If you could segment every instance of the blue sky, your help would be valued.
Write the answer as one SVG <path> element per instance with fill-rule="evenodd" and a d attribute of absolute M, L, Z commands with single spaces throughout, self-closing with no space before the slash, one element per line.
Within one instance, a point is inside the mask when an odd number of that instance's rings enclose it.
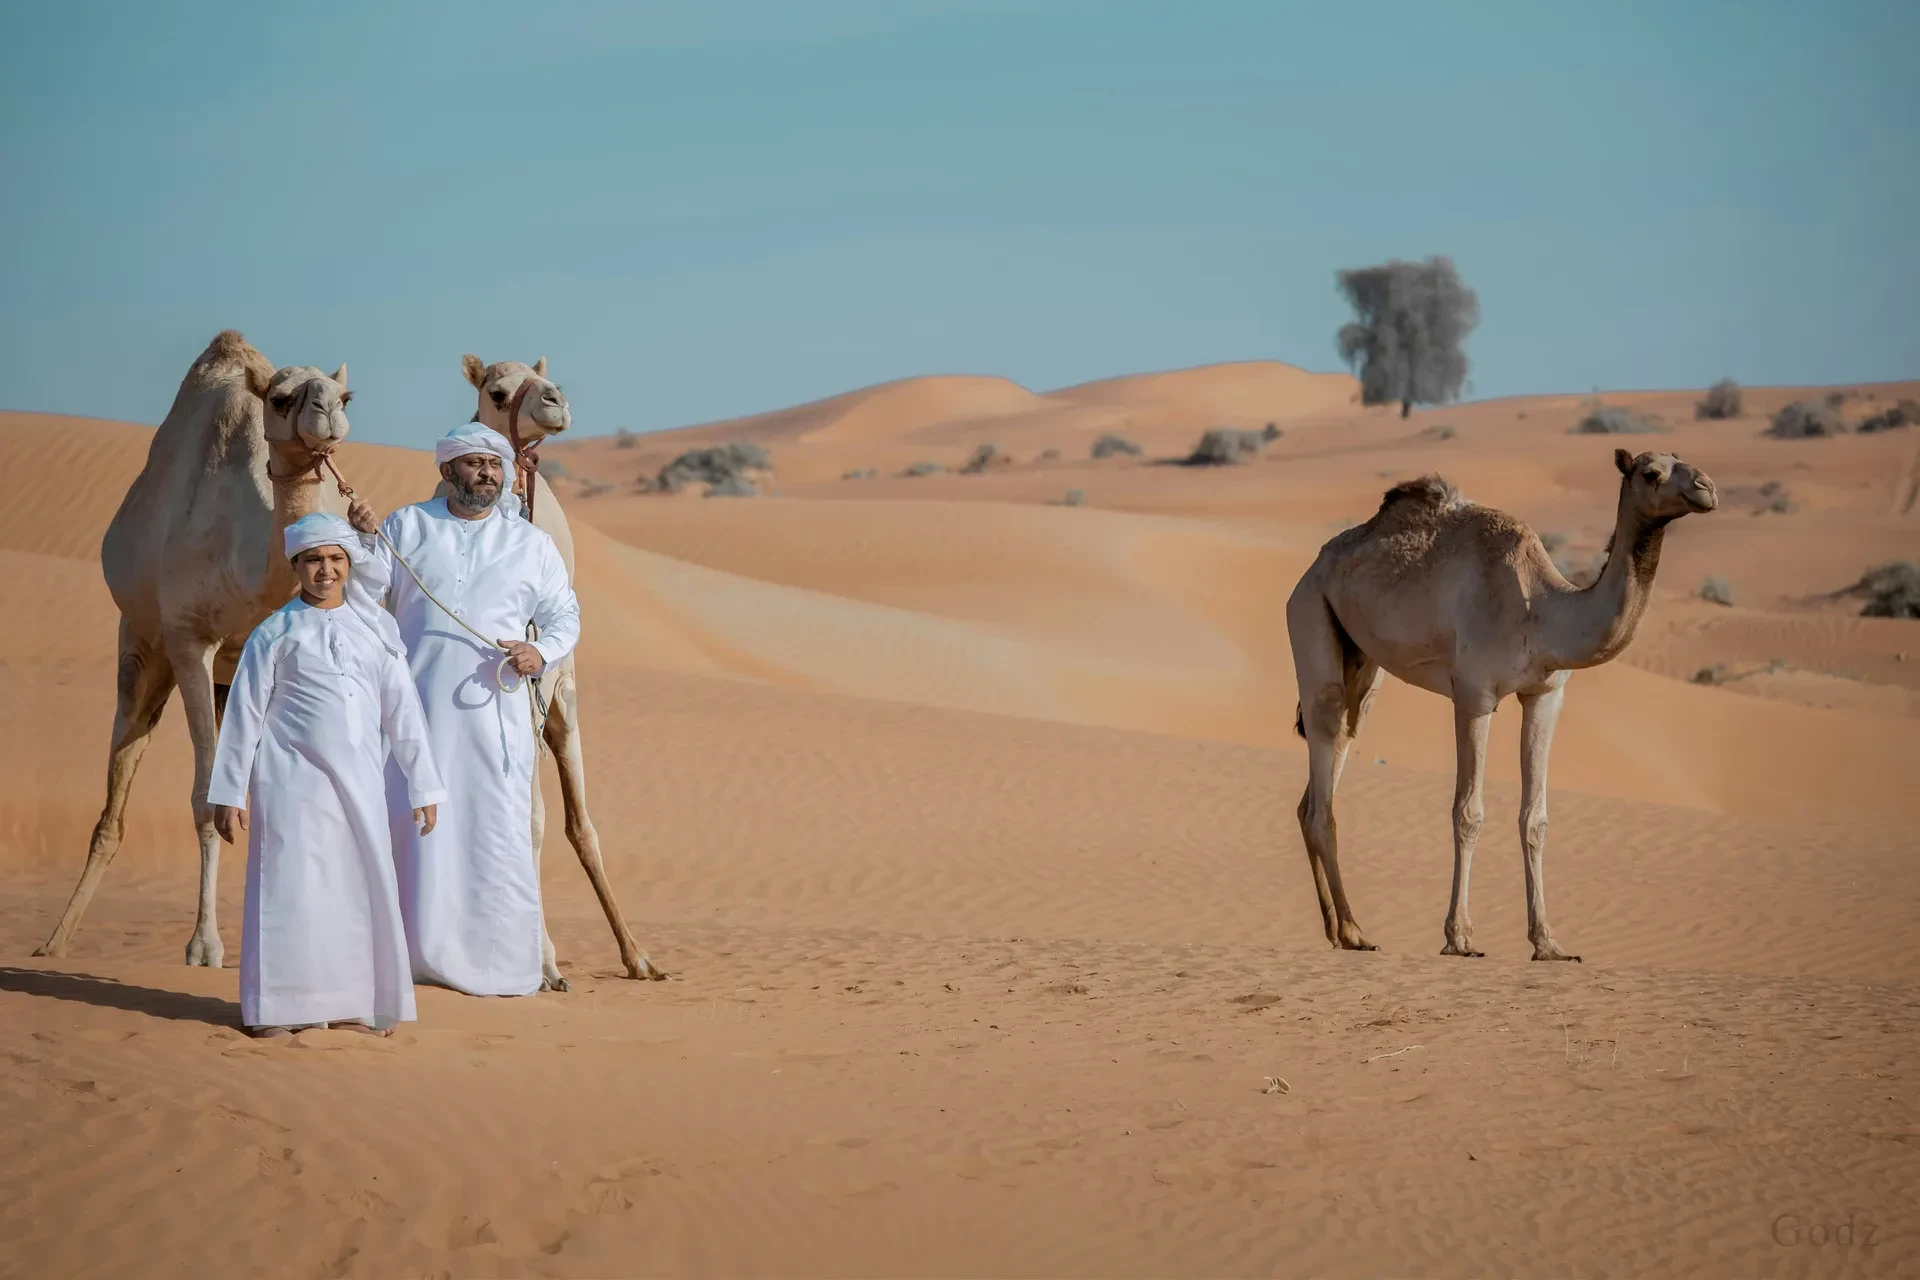
<path fill-rule="evenodd" d="M 358 438 L 421 445 L 472 409 L 457 357 L 549 359 L 585 433 L 660 428 L 783 406 L 894 377 L 943 372 L 1002 374 L 1039 389 L 1124 373 L 1258 357 L 1335 368 L 1336 268 L 1445 252 L 1480 295 L 1483 321 L 1471 339 L 1474 395 L 1749 382 L 1838 382 L 1920 376 L 1920 3 L 1776 2 L 1132 3 L 1085 0 L 708 0 L 698 3 L 105 4 L 66 0 L 0 9 L 8 66 L 0 85 L 0 406 L 158 421 L 188 363 L 217 329 L 238 326 L 278 363 L 351 364 Z"/>

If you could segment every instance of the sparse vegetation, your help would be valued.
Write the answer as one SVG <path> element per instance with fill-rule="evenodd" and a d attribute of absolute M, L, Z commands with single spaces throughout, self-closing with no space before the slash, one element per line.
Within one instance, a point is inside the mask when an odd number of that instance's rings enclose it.
<path fill-rule="evenodd" d="M 976 448 L 961 469 L 962 475 L 980 475 L 992 468 L 1010 463 L 1012 459 L 998 450 L 996 446 L 990 443 L 983 443 Z"/>
<path fill-rule="evenodd" d="M 1252 462 L 1260 456 L 1267 442 L 1262 433 L 1228 428 L 1215 428 L 1205 432 L 1186 461 L 1188 465 L 1199 466 L 1233 465 Z"/>
<path fill-rule="evenodd" d="M 1783 484 L 1777 480 L 1769 480 L 1759 486 L 1758 493 L 1762 498 L 1767 500 L 1765 509 L 1775 513 L 1786 513 L 1792 510 L 1793 504 Z"/>
<path fill-rule="evenodd" d="M 1068 489 L 1062 499 L 1050 501 L 1049 505 L 1076 507 L 1083 505 L 1085 498 L 1084 491 L 1079 489 Z"/>
<path fill-rule="evenodd" d="M 914 478 L 944 473 L 947 469 L 943 464 L 931 461 L 919 461 L 912 464 L 900 473 L 901 477 Z"/>
<path fill-rule="evenodd" d="M 1648 434 L 1664 431 L 1664 421 L 1657 415 L 1645 413 L 1619 406 L 1604 406 L 1595 401 L 1587 413 L 1573 428 L 1573 434 Z"/>
<path fill-rule="evenodd" d="M 1443 441 L 1455 438 L 1457 433 L 1454 426 L 1447 424 L 1433 424 L 1424 429 L 1422 433 L 1425 437 L 1437 441 Z"/>
<path fill-rule="evenodd" d="M 542 458 L 538 465 L 539 474 L 551 481 L 569 478 L 573 473 L 558 458 Z"/>
<path fill-rule="evenodd" d="M 658 490 L 675 494 L 695 484 L 709 485 L 709 496 L 740 496 L 758 495 L 760 490 L 754 479 L 755 473 L 772 473 L 772 464 L 767 453 L 760 445 L 747 441 L 736 441 L 721 445 L 687 451 L 662 468 L 656 482 Z"/>
<path fill-rule="evenodd" d="M 858 468 L 844 473 L 843 480 L 855 480 L 876 478 L 879 474 L 875 468 Z"/>
<path fill-rule="evenodd" d="M 1695 403 L 1695 418 L 1703 420 L 1720 420 L 1738 418 L 1741 414 L 1743 406 L 1743 392 L 1738 383 L 1729 378 L 1723 378 L 1708 389 L 1702 399 Z"/>
<path fill-rule="evenodd" d="M 1389 261 L 1386 265 L 1337 272 L 1337 284 L 1358 317 L 1339 331 L 1336 342 L 1342 359 L 1358 373 L 1364 405 L 1400 403 L 1402 417 L 1409 415 L 1414 404 L 1443 404 L 1458 398 L 1470 367 L 1464 340 L 1480 319 L 1476 295 L 1462 283 L 1450 259 L 1436 256 L 1421 262 Z"/>
<path fill-rule="evenodd" d="M 1894 561 L 1869 569 L 1857 583 L 1840 593 L 1866 596 L 1866 602 L 1861 611 L 1861 616 L 1911 619 L 1920 619 L 1920 566 L 1908 561 Z"/>
<path fill-rule="evenodd" d="M 1810 438 L 1838 436 L 1847 432 L 1847 425 L 1836 407 L 1830 404 L 1801 401 L 1788 404 L 1774 414 L 1766 434 L 1778 438 Z"/>
<path fill-rule="evenodd" d="M 1038 455 L 1037 461 L 1055 461 L 1060 459 L 1061 453 L 1058 448 L 1047 448 Z"/>
<path fill-rule="evenodd" d="M 1102 459 L 1113 456 L 1142 456 L 1143 450 L 1139 445 L 1115 433 L 1104 433 L 1094 443 L 1090 452 L 1093 459 Z"/>
<path fill-rule="evenodd" d="M 616 486 L 604 482 L 594 481 L 586 481 L 582 485 L 576 496 L 582 499 L 589 499 L 598 497 L 613 491 Z"/>
<path fill-rule="evenodd" d="M 1732 606 L 1734 602 L 1733 590 L 1726 579 L 1716 576 L 1707 576 L 1698 591 L 1699 599 L 1725 606 Z"/>
<path fill-rule="evenodd" d="M 630 449 L 636 447 L 638 438 L 634 432 L 623 426 L 616 429 L 615 436 L 615 449 Z"/>
<path fill-rule="evenodd" d="M 1866 418 L 1857 425 L 1856 430 L 1863 433 L 1874 433 L 1889 430 L 1906 428 L 1920 423 L 1920 401 L 1909 398 L 1901 400 L 1896 404 Z"/>
<path fill-rule="evenodd" d="M 1570 544 L 1570 537 L 1563 532 L 1553 531 L 1537 534 L 1543 548 L 1550 557 L 1556 556 L 1568 548 Z"/>
<path fill-rule="evenodd" d="M 1264 427 L 1261 434 L 1263 439 L 1269 443 L 1280 438 L 1284 432 L 1273 422 L 1267 422 Z"/>

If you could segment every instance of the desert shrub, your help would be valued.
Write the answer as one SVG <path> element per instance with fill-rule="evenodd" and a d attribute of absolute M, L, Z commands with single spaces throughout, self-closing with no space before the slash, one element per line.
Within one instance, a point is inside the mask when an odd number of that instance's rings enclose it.
<path fill-rule="evenodd" d="M 1857 425 L 1856 430 L 1863 433 L 1873 433 L 1920 424 L 1920 400 L 1903 399 L 1896 404 L 1868 417 Z"/>
<path fill-rule="evenodd" d="M 1187 460 L 1188 465 L 1200 466 L 1231 465 L 1251 462 L 1259 457 L 1267 442 L 1262 433 L 1228 428 L 1214 428 L 1204 433 Z"/>
<path fill-rule="evenodd" d="M 1729 583 L 1723 578 L 1716 576 L 1707 576 L 1699 589 L 1698 596 L 1703 600 L 1725 606 L 1732 606 L 1734 602 L 1733 591 Z"/>
<path fill-rule="evenodd" d="M 1281 437 L 1283 432 L 1274 422 L 1267 422 L 1261 433 L 1262 438 L 1269 443 Z"/>
<path fill-rule="evenodd" d="M 1061 451 L 1057 448 L 1047 448 L 1038 455 L 1037 461 L 1052 461 L 1059 460 L 1061 456 Z"/>
<path fill-rule="evenodd" d="M 1422 434 L 1428 438 L 1438 441 L 1453 439 L 1457 433 L 1455 428 L 1448 424 L 1434 424 L 1424 429 Z"/>
<path fill-rule="evenodd" d="M 1102 459 L 1112 456 L 1142 456 L 1143 450 L 1139 445 L 1115 433 L 1104 433 L 1092 445 L 1091 456 L 1095 459 Z"/>
<path fill-rule="evenodd" d="M 708 498 L 725 497 L 758 497 L 760 492 L 754 483 L 743 475 L 727 475 L 708 485 L 704 496 Z"/>
<path fill-rule="evenodd" d="M 1861 616 L 1920 619 L 1920 566 L 1908 561 L 1894 561 L 1868 570 L 1849 592 L 1868 597 Z"/>
<path fill-rule="evenodd" d="M 975 449 L 961 469 L 961 475 L 979 475 L 994 467 L 1010 463 L 1012 458 L 1002 453 L 992 443 L 983 443 Z"/>
<path fill-rule="evenodd" d="M 615 449 L 630 449 L 635 447 L 638 439 L 636 434 L 627 428 L 619 426 L 615 433 Z"/>
<path fill-rule="evenodd" d="M 1537 534 L 1543 548 L 1550 556 L 1557 556 L 1568 548 L 1570 544 L 1570 536 L 1563 532 L 1553 531 Z"/>
<path fill-rule="evenodd" d="M 1695 418 L 1705 420 L 1720 420 L 1740 417 L 1743 406 L 1743 394 L 1740 385 L 1729 377 L 1713 384 L 1695 405 Z"/>
<path fill-rule="evenodd" d="M 1072 507 L 1077 507 L 1083 505 L 1085 498 L 1084 491 L 1079 489 L 1068 489 L 1062 499 L 1050 501 L 1049 505 L 1056 505 Z"/>
<path fill-rule="evenodd" d="M 711 487 L 724 487 L 726 492 L 720 496 L 747 496 L 742 487 L 754 494 L 760 492 L 750 477 L 753 472 L 770 472 L 772 468 L 768 453 L 760 446 L 747 440 L 687 451 L 661 469 L 657 479 L 658 489 L 674 494 L 692 485 L 703 483 Z"/>
<path fill-rule="evenodd" d="M 1810 438 L 1835 436 L 1846 433 L 1848 427 L 1835 406 L 1802 401 L 1788 404 L 1774 414 L 1766 434 L 1778 438 Z"/>
<path fill-rule="evenodd" d="M 920 461 L 912 464 L 899 474 L 903 477 L 920 477 L 943 473 L 948 469 L 943 464 L 930 461 Z"/>
<path fill-rule="evenodd" d="M 1618 406 L 1603 406 L 1596 403 L 1572 430 L 1576 434 L 1643 434 L 1659 432 L 1663 429 L 1663 421 L 1657 416 Z"/>
<path fill-rule="evenodd" d="M 609 483 L 594 481 L 587 481 L 582 486 L 576 496 L 583 499 L 588 499 L 601 496 L 614 490 L 615 486 Z"/>
<path fill-rule="evenodd" d="M 550 481 L 567 478 L 572 474 L 562 461 L 555 458 L 542 458 L 538 465 L 539 473 Z"/>
<path fill-rule="evenodd" d="M 1831 408 L 1838 409 L 1842 407 L 1848 397 L 1847 392 L 1835 390 L 1828 393 L 1824 399 L 1825 404 Z"/>
<path fill-rule="evenodd" d="M 873 468 L 859 468 L 846 472 L 843 476 L 843 480 L 855 480 L 876 478 L 878 474 L 877 470 Z"/>

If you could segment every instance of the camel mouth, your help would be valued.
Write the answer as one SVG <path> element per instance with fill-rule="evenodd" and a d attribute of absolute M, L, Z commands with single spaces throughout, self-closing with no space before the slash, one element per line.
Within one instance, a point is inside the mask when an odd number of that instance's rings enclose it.
<path fill-rule="evenodd" d="M 1705 513 L 1715 510 L 1718 504 L 1717 493 L 1709 488 L 1694 488 L 1681 495 L 1695 513 Z"/>

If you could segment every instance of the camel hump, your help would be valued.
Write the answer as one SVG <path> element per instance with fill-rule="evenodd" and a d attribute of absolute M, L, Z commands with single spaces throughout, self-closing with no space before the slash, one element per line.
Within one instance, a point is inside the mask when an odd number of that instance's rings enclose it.
<path fill-rule="evenodd" d="M 1464 500 L 1456 487 L 1436 474 L 1431 474 L 1393 486 L 1385 492 L 1379 513 L 1383 515 L 1397 506 L 1410 511 L 1420 509 L 1449 510 L 1463 505 Z"/>
<path fill-rule="evenodd" d="M 217 333 L 205 350 L 195 362 L 195 371 L 206 372 L 225 366 L 237 366 L 251 376 L 249 381 L 263 387 L 270 381 L 275 370 L 271 361 L 249 343 L 238 329 L 227 329 Z"/>

